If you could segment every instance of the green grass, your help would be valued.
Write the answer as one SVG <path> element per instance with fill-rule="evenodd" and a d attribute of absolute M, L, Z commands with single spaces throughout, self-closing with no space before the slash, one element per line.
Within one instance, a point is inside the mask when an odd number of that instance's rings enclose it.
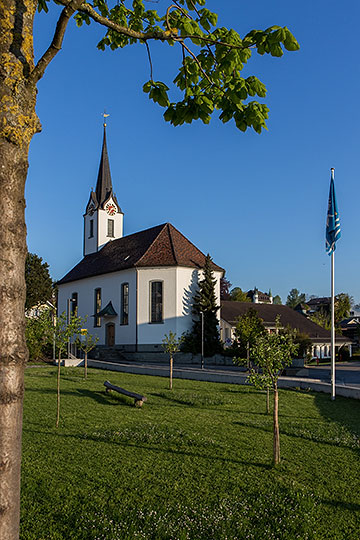
<path fill-rule="evenodd" d="M 265 394 L 243 386 L 174 380 L 174 391 L 167 390 L 168 379 L 91 370 L 87 381 L 82 379 L 82 369 L 62 369 L 61 426 L 56 430 L 56 375 L 54 367 L 27 369 L 26 375 L 23 446 L 21 540 L 28 540 L 131 540 L 140 538 L 149 540 L 276 539 L 335 539 L 360 540 L 360 402 L 339 397 L 332 403 L 328 395 L 303 392 L 280 391 L 280 422 L 282 462 L 277 468 L 272 468 L 272 420 L 265 413 Z M 148 400 L 141 409 L 134 408 L 130 399 L 113 394 L 105 395 L 103 382 L 107 379 L 117 385 L 146 395 Z"/>

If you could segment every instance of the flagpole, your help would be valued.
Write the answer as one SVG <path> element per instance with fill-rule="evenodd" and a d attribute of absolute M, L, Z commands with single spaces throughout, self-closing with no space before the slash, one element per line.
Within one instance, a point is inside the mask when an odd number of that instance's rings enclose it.
<path fill-rule="evenodd" d="M 334 304 L 335 304 L 334 297 L 334 251 L 332 251 L 331 256 L 331 384 L 332 388 L 331 389 L 331 399 L 335 401 L 335 327 Z"/>
<path fill-rule="evenodd" d="M 335 245 L 331 255 L 331 399 L 335 401 L 335 315 L 334 311 L 335 303 L 335 256 L 334 258 Z M 331 168 L 331 177 L 334 181 L 334 168 Z"/>

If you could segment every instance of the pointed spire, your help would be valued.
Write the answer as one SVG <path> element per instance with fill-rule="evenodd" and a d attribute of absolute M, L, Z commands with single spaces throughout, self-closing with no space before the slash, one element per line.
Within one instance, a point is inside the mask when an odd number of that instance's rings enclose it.
<path fill-rule="evenodd" d="M 104 122 L 104 130 L 102 150 L 97 182 L 95 191 L 98 203 L 101 208 L 104 202 L 108 199 L 113 190 L 109 162 L 107 147 L 106 136 L 106 125 Z"/>

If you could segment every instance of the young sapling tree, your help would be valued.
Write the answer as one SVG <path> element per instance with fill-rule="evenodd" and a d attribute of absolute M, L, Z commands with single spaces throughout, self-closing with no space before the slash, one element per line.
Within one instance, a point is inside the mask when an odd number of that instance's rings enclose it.
<path fill-rule="evenodd" d="M 251 350 L 251 354 L 256 363 L 256 369 L 252 367 L 249 375 L 247 381 L 260 389 L 272 388 L 274 395 L 273 420 L 273 458 L 275 466 L 280 462 L 280 446 L 279 431 L 278 408 L 278 379 L 285 367 L 291 364 L 293 354 L 297 352 L 298 345 L 294 343 L 293 333 L 288 330 L 284 330 L 280 328 L 280 321 L 277 317 L 275 332 L 262 334 L 258 336 Z"/>
<path fill-rule="evenodd" d="M 182 337 L 178 338 L 176 337 L 176 333 L 171 332 L 170 330 L 169 335 L 165 335 L 163 341 L 163 348 L 165 352 L 169 354 L 170 361 L 169 384 L 169 389 L 172 390 L 173 368 L 173 357 L 176 353 L 180 351 L 180 347 L 182 342 Z"/>
<path fill-rule="evenodd" d="M 89 352 L 94 349 L 99 339 L 98 337 L 91 334 L 90 335 L 87 328 L 81 330 L 76 340 L 76 346 L 84 352 L 84 378 L 87 379 L 87 360 Z"/>
<path fill-rule="evenodd" d="M 60 411 L 60 392 L 61 360 L 62 354 L 66 349 L 68 343 L 72 337 L 80 332 L 82 320 L 81 317 L 73 316 L 69 319 L 64 311 L 56 320 L 54 327 L 55 342 L 58 353 L 57 387 L 57 404 L 56 427 L 59 427 Z"/>

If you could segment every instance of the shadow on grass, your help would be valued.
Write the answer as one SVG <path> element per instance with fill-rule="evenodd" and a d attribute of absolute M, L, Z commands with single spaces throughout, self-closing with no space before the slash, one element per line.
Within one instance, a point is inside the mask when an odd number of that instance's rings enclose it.
<path fill-rule="evenodd" d="M 124 396 L 106 393 L 105 391 L 92 391 L 84 389 L 77 389 L 77 393 L 84 397 L 92 399 L 102 405 L 109 405 L 113 406 L 118 405 L 134 405 L 132 398 L 127 398 Z"/>
<path fill-rule="evenodd" d="M 339 396 L 332 400 L 329 394 L 316 393 L 314 402 L 324 420 L 328 422 L 337 424 L 345 428 L 348 432 L 354 436 L 356 436 L 359 441 L 359 447 L 352 449 L 358 454 L 360 454 L 360 400 L 346 398 Z"/>
<path fill-rule="evenodd" d="M 336 441 L 330 441 L 317 435 L 308 436 L 304 433 L 299 434 L 294 431 L 289 431 L 288 429 L 280 427 L 280 437 L 285 436 L 308 441 L 315 443 L 319 443 L 333 447 L 349 448 L 353 450 L 359 451 L 348 444 L 343 444 Z M 255 429 L 271 434 L 273 433 L 273 427 L 272 418 L 270 415 L 269 419 L 269 423 L 268 427 L 239 421 L 234 421 L 233 424 L 248 428 Z"/>
<path fill-rule="evenodd" d="M 355 503 L 351 503 L 342 501 L 326 500 L 323 499 L 321 502 L 325 505 L 331 506 L 336 508 L 338 509 L 342 509 L 347 510 L 351 512 L 360 512 L 360 505 Z"/>
<path fill-rule="evenodd" d="M 72 396 L 79 397 L 79 395 L 83 397 L 92 399 L 102 405 L 109 405 L 113 406 L 118 405 L 134 405 L 132 398 L 126 398 L 125 396 L 117 395 L 113 394 L 113 395 L 106 394 L 106 391 L 92 391 L 85 389 L 79 389 L 73 391 L 65 390 L 60 390 L 60 396 Z M 40 388 L 30 388 L 26 389 L 26 393 L 38 393 L 52 395 L 58 394 L 56 388 L 38 389 Z"/>
<path fill-rule="evenodd" d="M 188 401 L 184 399 L 175 398 L 174 396 L 170 395 L 168 396 L 160 392 L 156 392 L 154 393 L 150 393 L 150 395 L 156 397 L 172 402 L 176 404 L 193 406 L 193 403 L 191 403 Z"/>
<path fill-rule="evenodd" d="M 117 447 L 130 448 L 146 451 L 155 452 L 159 454 L 168 454 L 176 456 L 185 456 L 187 457 L 204 459 L 237 465 L 251 466 L 265 470 L 271 470 L 273 467 L 272 463 L 265 463 L 248 461 L 224 457 L 215 454 L 199 453 L 183 450 L 179 450 L 172 448 L 166 448 L 147 445 L 143 443 L 141 444 L 136 444 L 136 442 L 127 442 L 121 441 L 107 440 L 104 438 L 92 435 L 85 435 L 59 433 L 56 429 L 55 431 L 25 430 L 29 432 L 40 433 L 48 435 L 53 435 L 64 438 L 69 438 L 83 441 L 88 440 L 93 442 L 113 445 Z"/>
<path fill-rule="evenodd" d="M 222 405 L 225 403 L 220 399 L 215 399 L 205 394 L 193 393 L 186 397 L 186 393 L 184 398 L 179 397 L 179 393 L 173 393 L 170 390 L 169 393 L 163 392 L 152 393 L 149 395 L 163 399 L 174 404 L 179 405 L 186 406 L 194 408 L 200 408 L 206 410 L 213 409 Z"/>

